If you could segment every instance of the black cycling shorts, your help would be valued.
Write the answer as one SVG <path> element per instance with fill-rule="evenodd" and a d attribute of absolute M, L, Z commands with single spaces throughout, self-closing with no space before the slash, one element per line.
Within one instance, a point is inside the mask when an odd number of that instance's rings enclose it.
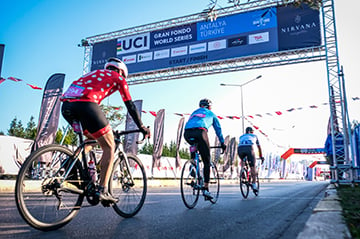
<path fill-rule="evenodd" d="M 111 128 L 108 121 L 105 116 L 100 107 L 97 103 L 91 102 L 69 102 L 65 101 L 62 105 L 62 114 L 69 124 L 72 125 L 74 121 L 80 121 L 81 125 L 84 132 L 88 131 L 93 137 L 98 138 L 103 135 L 107 133 Z"/>
<path fill-rule="evenodd" d="M 249 162 L 250 167 L 256 166 L 255 165 L 255 160 L 256 158 L 254 150 L 252 145 L 242 145 L 238 146 L 238 153 L 239 157 L 243 160 L 246 158 Z"/>

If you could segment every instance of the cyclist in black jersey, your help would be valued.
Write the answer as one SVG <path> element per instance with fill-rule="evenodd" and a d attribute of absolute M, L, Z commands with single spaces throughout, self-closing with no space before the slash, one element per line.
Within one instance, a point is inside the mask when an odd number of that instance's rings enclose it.
<path fill-rule="evenodd" d="M 207 132 L 209 127 L 213 126 L 217 136 L 221 144 L 221 147 L 225 152 L 226 146 L 224 143 L 224 139 L 219 121 L 216 115 L 211 111 L 211 107 L 212 103 L 209 99 L 202 99 L 199 103 L 199 108 L 192 113 L 185 126 L 184 137 L 187 142 L 191 144 L 197 143 L 200 154 L 204 164 L 204 187 L 203 194 L 208 200 L 213 198 L 211 194 L 208 189 L 208 186 L 210 178 L 210 146 Z M 194 159 L 196 153 L 192 153 L 190 158 Z"/>

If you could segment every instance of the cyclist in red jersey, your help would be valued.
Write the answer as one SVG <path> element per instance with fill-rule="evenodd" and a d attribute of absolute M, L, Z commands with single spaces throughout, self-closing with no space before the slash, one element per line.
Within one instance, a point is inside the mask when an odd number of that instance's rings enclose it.
<path fill-rule="evenodd" d="M 101 168 L 100 177 L 100 183 L 98 189 L 99 198 L 104 206 L 108 206 L 112 203 L 116 203 L 117 199 L 113 197 L 107 190 L 108 181 L 111 175 L 114 158 L 114 152 L 115 148 L 113 132 L 111 127 L 100 107 L 101 101 L 115 92 L 119 91 L 129 113 L 138 127 L 146 138 L 150 138 L 150 130 L 142 124 L 142 121 L 130 95 L 126 79 L 128 75 L 128 70 L 125 64 L 120 60 L 116 58 L 109 58 L 103 69 L 93 71 L 74 81 L 63 95 L 61 99 L 62 103 L 62 114 L 71 126 L 74 121 L 80 121 L 84 135 L 88 138 L 97 140 L 103 152 L 100 163 Z"/>

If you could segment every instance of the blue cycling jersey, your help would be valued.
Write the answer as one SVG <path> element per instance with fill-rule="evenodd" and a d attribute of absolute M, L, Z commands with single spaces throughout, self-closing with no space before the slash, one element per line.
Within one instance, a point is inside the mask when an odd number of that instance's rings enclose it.
<path fill-rule="evenodd" d="M 255 134 L 247 133 L 248 134 L 243 134 L 241 137 L 240 135 L 239 142 L 238 146 L 248 145 L 252 145 L 250 146 L 257 144 L 255 145 L 259 145 L 259 141 L 256 135 Z"/>
<path fill-rule="evenodd" d="M 185 126 L 185 129 L 200 128 L 204 128 L 207 130 L 212 126 L 213 126 L 216 134 L 219 139 L 220 143 L 224 143 L 224 137 L 223 137 L 221 128 L 220 123 L 216 115 L 210 110 L 209 109 L 200 107 L 192 113 L 190 117 Z"/>

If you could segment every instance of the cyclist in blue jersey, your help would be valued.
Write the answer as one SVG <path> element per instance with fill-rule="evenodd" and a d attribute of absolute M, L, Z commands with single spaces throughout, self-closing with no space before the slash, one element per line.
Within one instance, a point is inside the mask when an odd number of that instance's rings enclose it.
<path fill-rule="evenodd" d="M 185 126 L 184 137 L 186 141 L 190 144 L 197 143 L 197 146 L 204 164 L 204 185 L 203 194 L 205 197 L 205 199 L 212 199 L 213 197 L 209 191 L 208 187 L 210 176 L 210 146 L 208 136 L 208 129 L 213 126 L 221 144 L 221 147 L 225 152 L 226 146 L 224 143 L 224 139 L 221 128 L 220 123 L 216 115 L 211 111 L 211 107 L 212 103 L 209 99 L 202 99 L 199 103 L 199 108 L 194 111 L 190 116 Z M 195 157 L 195 152 L 191 152 L 191 158 L 194 159 Z"/>
<path fill-rule="evenodd" d="M 262 151 L 258 138 L 254 133 L 253 135 L 253 131 L 252 127 L 247 127 L 245 131 L 245 134 L 241 135 L 239 139 L 238 150 L 238 154 L 241 159 L 241 166 L 243 167 L 245 157 L 248 161 L 251 169 L 252 183 L 253 190 L 256 191 L 258 190 L 256 184 L 256 176 L 257 174 L 255 164 L 255 158 L 256 160 L 255 151 L 255 146 L 256 144 L 259 154 L 259 156 L 262 161 L 262 163 L 264 159 L 262 155 Z"/>

